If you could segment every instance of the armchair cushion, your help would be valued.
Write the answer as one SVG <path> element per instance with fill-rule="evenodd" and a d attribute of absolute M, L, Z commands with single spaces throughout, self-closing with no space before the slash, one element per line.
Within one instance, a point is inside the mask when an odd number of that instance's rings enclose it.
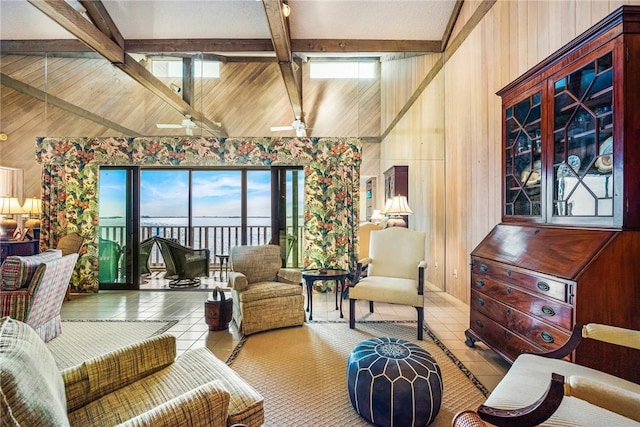
<path fill-rule="evenodd" d="M 16 290 L 24 287 L 28 287 L 35 273 L 37 268 L 41 263 L 62 257 L 62 250 L 51 249 L 39 254 L 28 256 L 8 256 L 2 265 L 2 275 L 1 273 L 2 282 L 0 285 L 0 290 Z"/>
<path fill-rule="evenodd" d="M 277 282 L 261 282 L 252 284 L 243 292 L 238 295 L 240 302 L 249 302 L 274 298 L 292 296 L 296 296 L 301 294 L 301 286 L 297 285 Z"/>
<path fill-rule="evenodd" d="M 418 286 L 417 281 L 411 279 L 375 276 L 369 276 L 366 280 L 362 280 L 355 286 L 350 288 L 350 298 L 357 299 L 365 299 L 371 301 L 380 301 L 395 304 L 408 305 L 416 307 L 420 307 L 424 305 L 424 296 L 418 294 Z"/>
<path fill-rule="evenodd" d="M 68 426 L 64 385 L 53 357 L 44 343 L 32 328 L 26 327 L 23 323 L 4 316 L 0 321 L 0 426 L 36 426 L 45 425 Z"/>

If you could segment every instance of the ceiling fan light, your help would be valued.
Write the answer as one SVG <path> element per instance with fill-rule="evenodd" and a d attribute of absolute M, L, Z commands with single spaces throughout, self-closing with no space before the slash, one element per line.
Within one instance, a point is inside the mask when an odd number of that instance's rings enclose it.
<path fill-rule="evenodd" d="M 289 5 L 285 3 L 283 3 L 282 8 L 282 12 L 285 17 L 289 17 L 291 12 L 291 9 Z"/>

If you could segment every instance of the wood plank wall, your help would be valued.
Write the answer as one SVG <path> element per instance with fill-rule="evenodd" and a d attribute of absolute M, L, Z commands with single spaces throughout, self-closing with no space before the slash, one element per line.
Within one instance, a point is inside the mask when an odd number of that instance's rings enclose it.
<path fill-rule="evenodd" d="M 0 130 L 8 135 L 8 141 L 0 141 L 0 165 L 24 170 L 24 194 L 19 197 L 39 196 L 40 191 L 40 167 L 35 161 L 35 141 L 38 136 L 89 136 L 131 136 L 82 117 L 83 112 L 94 114 L 141 135 L 185 135 L 183 130 L 157 129 L 156 123 L 180 123 L 183 117 L 104 59 L 73 58 L 54 56 L 1 55 L 0 60 L 0 72 L 12 79 L 29 86 L 31 91 L 40 91 L 47 101 L 37 99 L 12 88 L 3 82 L 0 94 Z M 193 105 L 212 120 L 221 121 L 229 136 L 295 137 L 295 131 L 271 132 L 270 126 L 291 124 L 294 119 L 285 86 L 276 63 L 230 63 L 221 64 L 221 79 L 196 80 Z M 380 78 L 370 79 L 310 80 L 307 62 L 303 66 L 303 103 L 310 129 L 309 136 L 331 136 L 368 137 L 380 135 Z M 54 100 L 71 103 L 76 109 L 71 112 L 55 106 Z M 166 79 L 165 84 L 182 84 L 179 79 Z M 202 134 L 201 130 L 195 129 L 194 135 Z"/>
<path fill-rule="evenodd" d="M 449 45 L 455 45 L 464 36 L 464 40 L 455 51 L 447 51 L 442 71 L 431 83 L 401 121 L 381 144 L 380 174 L 393 164 L 409 164 L 410 207 L 417 213 L 410 220 L 410 227 L 426 230 L 430 240 L 428 244 L 429 280 L 462 301 L 469 302 L 469 253 L 501 218 L 501 103 L 497 91 L 623 4 L 640 4 L 636 1 L 569 0 L 557 1 L 518 1 L 498 0 L 469 34 L 465 34 L 465 25 L 487 2 L 466 0 Z M 402 60 L 383 65 L 381 110 L 383 130 L 403 106 L 403 102 L 429 70 L 418 67 L 413 61 Z M 432 113 L 439 102 L 428 98 L 442 96 L 440 117 Z M 440 139 L 437 132 L 429 133 L 425 121 L 441 131 L 443 135 Z M 416 154 L 424 152 L 425 146 L 432 150 L 427 154 Z"/>

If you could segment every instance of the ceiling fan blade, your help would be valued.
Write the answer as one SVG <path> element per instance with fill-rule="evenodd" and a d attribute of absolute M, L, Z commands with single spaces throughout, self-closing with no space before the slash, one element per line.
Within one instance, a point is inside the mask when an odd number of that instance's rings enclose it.
<path fill-rule="evenodd" d="M 288 125 L 290 126 L 273 126 L 269 129 L 272 131 L 282 131 L 293 130 L 294 128 L 295 127 Z"/>
<path fill-rule="evenodd" d="M 166 129 L 179 129 L 183 128 L 183 126 L 179 124 L 156 124 L 157 128 Z"/>

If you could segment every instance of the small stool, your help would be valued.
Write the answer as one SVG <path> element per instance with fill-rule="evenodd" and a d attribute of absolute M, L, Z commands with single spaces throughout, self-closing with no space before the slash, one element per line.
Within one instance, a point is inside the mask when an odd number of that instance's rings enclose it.
<path fill-rule="evenodd" d="M 347 381 L 349 396 L 353 407 L 359 415 L 368 421 L 379 426 L 426 426 L 434 420 L 440 409 L 443 391 L 441 370 L 431 355 L 416 344 L 401 339 L 384 337 L 385 338 L 373 338 L 360 342 L 349 355 L 347 365 Z"/>

